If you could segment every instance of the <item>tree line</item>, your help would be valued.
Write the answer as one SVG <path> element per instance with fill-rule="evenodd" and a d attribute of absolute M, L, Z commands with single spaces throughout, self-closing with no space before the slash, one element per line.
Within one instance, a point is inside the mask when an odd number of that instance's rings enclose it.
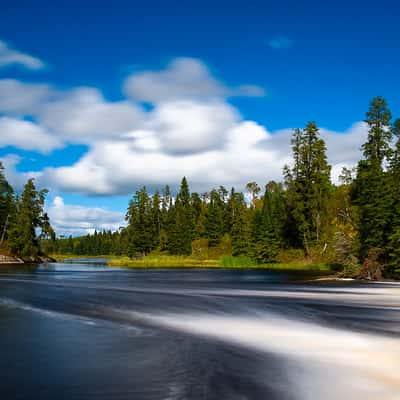
<path fill-rule="evenodd" d="M 254 181 L 247 184 L 245 193 L 221 186 L 205 193 L 191 193 L 186 178 L 182 179 L 179 191 L 173 197 L 168 186 L 151 194 L 143 187 L 135 193 L 129 204 L 126 216 L 127 227 L 116 233 L 104 232 L 84 237 L 59 240 L 57 245 L 60 249 L 67 244 L 72 252 L 127 254 L 131 257 L 139 257 L 156 250 L 178 255 L 189 255 L 200 251 L 204 246 L 210 249 L 222 247 L 234 256 L 247 256 L 261 263 L 275 262 L 281 251 L 301 250 L 305 257 L 314 257 L 349 267 L 364 262 L 366 274 L 381 274 L 382 266 L 386 266 L 386 273 L 392 276 L 399 272 L 400 260 L 400 119 L 393 120 L 386 101 L 380 96 L 371 101 L 365 120 L 368 127 L 368 138 L 362 147 L 363 157 L 353 169 L 343 169 L 339 185 L 331 182 L 331 167 L 328 162 L 326 145 L 316 124 L 310 121 L 303 129 L 294 129 L 291 142 L 293 159 L 292 166 L 284 166 L 282 182 L 268 182 L 263 191 Z"/>

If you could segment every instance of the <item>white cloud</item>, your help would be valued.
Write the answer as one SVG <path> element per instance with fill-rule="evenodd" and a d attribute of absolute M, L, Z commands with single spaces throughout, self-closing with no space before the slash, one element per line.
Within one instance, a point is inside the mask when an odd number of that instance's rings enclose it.
<path fill-rule="evenodd" d="M 98 194 L 132 193 L 137 187 L 144 184 L 154 186 L 160 186 L 167 183 L 173 185 L 177 185 L 183 176 L 187 176 L 193 189 L 200 190 L 208 189 L 212 186 L 221 184 L 240 187 L 250 180 L 257 180 L 262 183 L 269 179 L 279 179 L 283 163 L 288 161 L 288 157 L 282 159 L 275 148 L 266 149 L 260 145 L 270 134 L 261 126 L 253 122 L 247 121 L 237 123 L 234 127 L 224 132 L 225 143 L 223 147 L 200 153 L 183 154 L 171 154 L 158 150 L 141 152 L 135 145 L 130 146 L 122 141 L 103 141 L 95 143 L 90 151 L 75 164 L 69 167 L 55 168 L 49 168 L 44 171 L 40 179 L 43 185 L 55 185 L 62 190 Z"/>
<path fill-rule="evenodd" d="M 0 146 L 13 145 L 23 149 L 47 152 L 68 143 L 88 144 L 89 150 L 73 165 L 47 169 L 27 175 L 36 177 L 40 184 L 47 187 L 88 194 L 124 194 L 134 192 L 139 185 L 160 186 L 166 183 L 176 187 L 183 175 L 187 176 L 194 190 L 205 190 L 216 185 L 243 187 L 247 182 L 255 180 L 262 184 L 271 179 L 281 180 L 283 165 L 291 161 L 290 141 L 292 129 L 285 129 L 271 133 L 264 127 L 253 121 L 244 120 L 239 111 L 224 99 L 235 92 L 256 95 L 259 88 L 245 85 L 232 90 L 213 78 L 205 65 L 197 60 L 184 58 L 174 60 L 165 70 L 142 72 L 131 75 L 125 84 L 126 91 L 135 99 L 153 102 L 153 107 L 148 111 L 129 100 L 108 102 L 96 88 L 80 87 L 67 91 L 57 91 L 45 85 L 27 84 L 11 80 L 0 81 L 0 93 L 17 93 L 16 98 L 0 99 L 0 110 L 32 113 L 34 120 L 28 121 L 8 116 L 0 119 Z M 322 136 L 327 142 L 329 160 L 333 165 L 333 175 L 335 179 L 343 165 L 350 166 L 355 165 L 360 155 L 359 149 L 366 138 L 366 125 L 359 122 L 343 133 L 321 129 Z"/>
<path fill-rule="evenodd" d="M 30 121 L 21 120 L 9 117 L 0 117 L 0 147 L 10 145 L 26 150 L 34 150 L 43 153 L 47 153 L 56 148 L 62 147 L 62 141 L 57 137 L 53 135 L 43 128 Z"/>
<path fill-rule="evenodd" d="M 76 205 L 69 205 L 65 204 L 63 198 L 59 196 L 55 196 L 51 205 L 47 209 L 52 224 L 58 235 L 83 235 L 94 232 L 94 230 L 110 230 L 114 231 L 119 229 L 120 226 L 124 225 L 124 215 L 121 213 L 97 207 L 87 207 Z"/>
<path fill-rule="evenodd" d="M 39 118 L 43 124 L 56 132 L 70 142 L 87 143 L 102 137 L 120 135 L 128 131 L 139 127 L 142 119 L 142 112 L 138 107 L 127 101 L 113 102 L 107 102 L 102 95 L 97 89 L 85 87 L 81 87 L 65 93 L 60 93 L 58 98 L 44 105 L 39 115 Z"/>
<path fill-rule="evenodd" d="M 31 115 L 37 112 L 43 101 L 49 98 L 52 92 L 50 87 L 45 84 L 24 83 L 13 79 L 4 79 L 0 81 L 0 112 L 17 113 Z"/>
<path fill-rule="evenodd" d="M 35 70 L 40 69 L 44 67 L 44 63 L 39 59 L 30 55 L 14 49 L 9 46 L 5 42 L 0 40 L 0 67 L 11 65 L 21 65 L 29 69 Z"/>
<path fill-rule="evenodd" d="M 132 74 L 125 82 L 124 87 L 125 93 L 129 96 L 138 100 L 152 103 L 156 103 L 173 100 L 221 98 L 237 95 L 252 96 L 260 96 L 264 95 L 264 90 L 259 87 L 251 85 L 245 85 L 235 89 L 230 89 L 220 82 L 213 78 L 206 65 L 199 60 L 191 58 L 176 58 L 170 62 L 166 69 L 159 71 L 146 71 Z"/>
<path fill-rule="evenodd" d="M 219 101 L 203 102 L 184 100 L 186 101 L 174 101 L 163 103 L 150 113 L 147 126 L 154 132 L 160 142 L 162 150 L 169 153 L 184 154 L 190 154 L 202 152 L 209 150 L 215 150 L 224 145 L 226 138 L 226 133 L 239 121 L 240 117 L 237 111 L 232 107 L 225 103 Z"/>

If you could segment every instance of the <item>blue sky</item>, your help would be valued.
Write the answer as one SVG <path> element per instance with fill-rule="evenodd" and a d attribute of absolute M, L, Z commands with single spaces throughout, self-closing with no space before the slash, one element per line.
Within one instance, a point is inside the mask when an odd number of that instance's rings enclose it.
<path fill-rule="evenodd" d="M 0 152 L 10 180 L 18 186 L 29 176 L 36 176 L 39 185 L 50 187 L 49 205 L 60 232 L 72 232 L 72 222 L 80 226 L 74 233 L 119 225 L 130 194 L 140 185 L 147 184 L 153 189 L 166 182 L 175 187 L 181 175 L 187 175 L 196 190 L 201 190 L 219 184 L 242 186 L 248 180 L 256 180 L 263 184 L 270 179 L 279 179 L 280 171 L 289 156 L 290 129 L 304 126 L 308 120 L 316 120 L 328 144 L 330 160 L 336 172 L 344 165 L 352 166 L 359 156 L 359 147 L 366 135 L 362 120 L 371 98 L 380 94 L 387 99 L 394 116 L 400 115 L 400 51 L 399 4 L 395 1 L 204 1 L 200 2 L 156 1 L 149 2 L 121 1 L 15 2 L 3 0 L 0 24 L 0 126 L 6 134 L 0 141 Z"/>

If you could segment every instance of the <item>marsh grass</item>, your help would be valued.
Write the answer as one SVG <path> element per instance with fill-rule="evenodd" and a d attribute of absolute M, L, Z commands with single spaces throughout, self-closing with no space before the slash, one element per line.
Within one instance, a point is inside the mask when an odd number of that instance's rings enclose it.
<path fill-rule="evenodd" d="M 331 268 L 329 265 L 320 263 L 316 264 L 294 263 L 281 263 L 259 264 L 247 257 L 243 257 L 224 256 L 218 259 L 201 259 L 190 256 L 155 255 L 149 255 L 139 259 L 131 259 L 127 257 L 112 259 L 108 262 L 108 266 L 120 266 L 132 268 L 223 268 L 246 269 L 290 270 L 303 271 L 313 271 L 330 272 Z"/>

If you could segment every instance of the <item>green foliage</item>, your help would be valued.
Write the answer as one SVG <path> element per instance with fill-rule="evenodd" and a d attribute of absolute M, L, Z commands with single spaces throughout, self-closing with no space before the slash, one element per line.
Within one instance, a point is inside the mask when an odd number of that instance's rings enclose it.
<path fill-rule="evenodd" d="M 159 211 L 155 212 L 155 208 L 159 207 L 158 195 L 155 195 L 157 203 L 154 207 L 153 205 L 153 201 L 147 192 L 145 186 L 141 190 L 137 191 L 130 202 L 126 216 L 126 219 L 128 223 L 128 230 L 129 240 L 128 255 L 131 256 L 144 255 L 148 253 L 158 245 L 160 231 L 159 222 L 160 218 Z"/>
<path fill-rule="evenodd" d="M 400 226 L 397 226 L 394 231 L 390 237 L 390 242 L 389 240 L 388 248 L 390 260 L 388 271 L 388 276 L 395 278 L 400 278 Z"/>
<path fill-rule="evenodd" d="M 223 222 L 224 210 L 224 204 L 220 197 L 220 193 L 216 190 L 212 190 L 210 196 L 210 200 L 207 207 L 207 211 L 205 223 L 206 232 L 207 238 L 209 239 L 209 243 L 210 247 L 218 245 L 219 241 L 223 234 L 224 226 Z"/>
<path fill-rule="evenodd" d="M 364 158 L 358 163 L 357 176 L 352 189 L 352 197 L 354 204 L 358 207 L 359 213 L 360 256 L 365 257 L 371 247 L 381 248 L 385 248 L 388 242 L 389 225 L 392 212 L 392 197 L 393 193 L 390 187 L 390 175 L 384 169 L 384 162 L 389 161 L 391 156 L 390 143 L 392 135 L 390 128 L 390 121 L 391 115 L 385 100 L 380 97 L 372 99 L 369 110 L 366 115 L 366 121 L 369 127 L 368 140 L 363 146 Z"/>
<path fill-rule="evenodd" d="M 250 243 L 251 239 L 251 230 L 250 221 L 246 204 L 242 193 L 233 193 L 234 198 L 232 200 L 232 226 L 231 230 L 232 244 L 232 256 L 245 256 L 249 255 L 251 251 L 251 247 Z"/>
<path fill-rule="evenodd" d="M 15 199 L 15 207 L 8 231 L 8 245 L 13 254 L 24 257 L 37 256 L 40 252 L 40 239 L 49 239 L 54 240 L 55 234 L 52 228 L 48 217 L 44 210 L 44 203 L 47 190 L 37 191 L 33 179 L 29 179 L 25 185 L 22 194 Z M 37 237 L 37 229 L 41 229 L 41 233 Z"/>
<path fill-rule="evenodd" d="M 56 240 L 52 248 L 52 253 L 85 256 L 97 256 L 112 255 L 119 256 L 124 254 L 128 254 L 129 242 L 129 237 L 127 229 L 122 229 L 124 230 L 114 232 L 106 231 L 99 232 L 95 231 L 94 234 L 78 237 L 61 238 Z"/>
<path fill-rule="evenodd" d="M 295 225 L 290 233 L 295 237 L 289 238 L 289 242 L 293 244 L 302 244 L 306 252 L 308 253 L 312 245 L 320 242 L 325 227 L 327 223 L 327 206 L 332 186 L 330 180 L 330 174 L 331 168 L 327 161 L 325 142 L 319 136 L 319 130 L 314 122 L 309 122 L 304 130 L 298 129 L 294 130 L 292 141 L 292 145 L 294 164 L 292 169 L 285 167 L 284 171 L 285 177 L 288 223 Z"/>
<path fill-rule="evenodd" d="M 195 236 L 195 216 L 192 208 L 189 187 L 185 176 L 182 180 L 180 190 L 176 197 L 175 204 L 169 209 L 168 244 L 168 249 L 171 254 L 180 255 L 189 255 L 192 251 L 192 241 Z"/>

